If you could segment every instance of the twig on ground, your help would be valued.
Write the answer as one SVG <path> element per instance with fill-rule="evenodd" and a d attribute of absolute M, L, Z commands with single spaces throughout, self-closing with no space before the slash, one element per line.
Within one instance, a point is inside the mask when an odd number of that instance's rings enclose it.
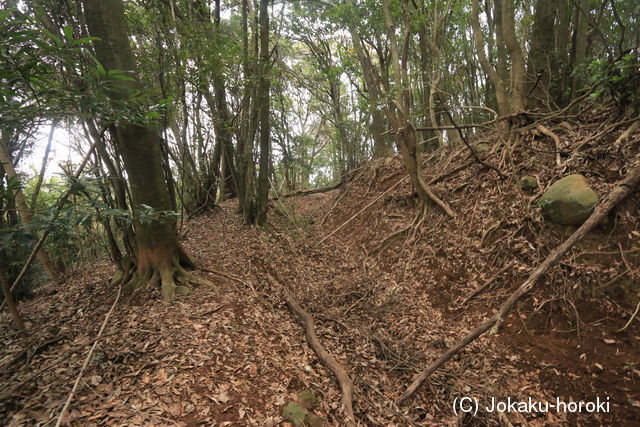
<path fill-rule="evenodd" d="M 115 299 L 101 326 L 92 346 L 87 355 L 78 375 L 71 391 L 59 416 L 55 425 L 57 427 L 61 425 L 68 409 L 77 389 L 85 370 L 88 365 L 106 326 L 120 298 L 123 282 L 122 280 L 119 285 L 117 294 Z"/>
<path fill-rule="evenodd" d="M 617 330 L 617 332 L 621 332 L 625 330 L 632 322 L 636 317 L 637 314 L 640 309 L 640 302 L 639 302 L 636 307 L 634 312 L 633 313 L 630 317 L 628 321 L 621 329 Z"/>

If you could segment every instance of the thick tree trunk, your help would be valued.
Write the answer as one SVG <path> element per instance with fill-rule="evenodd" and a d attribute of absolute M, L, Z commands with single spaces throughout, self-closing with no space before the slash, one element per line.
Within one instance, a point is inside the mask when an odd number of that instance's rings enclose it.
<path fill-rule="evenodd" d="M 162 166 L 161 143 L 157 131 L 149 126 L 127 123 L 124 119 L 116 128 L 118 149 L 122 157 L 129 181 L 133 203 L 135 239 L 135 271 L 130 283 L 131 291 L 148 284 L 161 284 L 162 295 L 165 300 L 170 300 L 176 293 L 185 293 L 189 290 L 184 286 L 191 281 L 197 281 L 182 267 L 193 267 L 193 263 L 179 245 L 176 233 L 176 220 L 161 213 L 171 210 L 172 205 Z M 136 64 L 129 43 L 127 29 L 125 24 L 122 0 L 85 0 L 86 19 L 90 34 L 101 39 L 94 42 L 97 57 L 106 70 L 123 70 L 133 77 L 137 79 Z M 121 81 L 119 84 L 110 88 L 109 95 L 114 105 L 119 106 L 128 101 L 131 94 L 141 87 L 137 81 Z M 156 212 L 150 218 L 142 210 L 143 205 L 149 206 Z"/>
<path fill-rule="evenodd" d="M 8 150 L 9 135 L 8 131 L 4 131 L 0 143 L 0 162 L 8 179 L 19 183 L 19 178 L 13 165 L 13 161 Z M 28 205 L 23 191 L 19 187 L 14 190 L 14 201 L 21 221 L 25 227 L 32 226 L 34 221 L 31 215 L 31 211 Z M 44 249 L 40 249 L 37 254 L 37 258 L 40 263 L 52 280 L 58 280 L 60 275 L 57 269 L 47 253 Z"/>

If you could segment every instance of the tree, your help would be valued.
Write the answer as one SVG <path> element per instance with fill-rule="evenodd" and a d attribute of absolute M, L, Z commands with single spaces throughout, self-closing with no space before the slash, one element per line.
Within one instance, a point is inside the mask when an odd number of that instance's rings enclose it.
<path fill-rule="evenodd" d="M 270 75 L 269 26 L 269 0 L 260 0 L 259 18 L 260 58 L 260 73 L 258 87 L 259 117 L 260 123 L 260 146 L 259 169 L 256 197 L 256 208 L 255 223 L 261 226 L 266 225 L 268 204 L 269 182 L 270 148 L 271 143 L 270 136 L 271 129 L 270 106 Z"/>
<path fill-rule="evenodd" d="M 132 274 L 129 284 L 132 291 L 146 285 L 160 283 L 162 296 L 167 301 L 176 294 L 189 292 L 186 286 L 189 282 L 204 282 L 185 271 L 183 267 L 194 267 L 194 264 L 182 248 L 177 239 L 175 218 L 165 213 L 171 210 L 171 202 L 162 165 L 160 138 L 157 131 L 148 124 L 137 123 L 128 117 L 121 117 L 115 127 L 115 138 L 129 181 L 134 213 L 135 247 Z M 94 43 L 97 58 L 107 72 L 117 70 L 126 72 L 130 79 L 118 81 L 109 88 L 108 96 L 117 111 L 121 110 L 121 104 L 129 101 L 134 93 L 142 89 L 137 77 L 136 64 L 129 42 L 122 1 L 118 0 L 84 0 L 86 22 L 91 35 L 99 38 Z M 143 213 L 148 206 L 156 212 L 149 221 Z"/>
<path fill-rule="evenodd" d="M 26 227 L 34 227 L 34 222 L 26 198 L 19 184 L 19 177 L 13 165 L 13 161 L 9 152 L 8 145 L 11 138 L 9 131 L 5 129 L 2 133 L 0 144 L 0 163 L 8 179 L 14 182 L 17 186 L 13 192 L 14 199 L 17 210 L 22 223 Z M 44 249 L 40 248 L 37 253 L 37 259 L 45 270 L 51 279 L 56 280 L 60 279 L 60 273 L 50 258 L 48 254 Z"/>
<path fill-rule="evenodd" d="M 535 8 L 534 22 L 532 33 L 527 67 L 528 77 L 527 93 L 530 94 L 528 101 L 528 107 L 531 108 L 535 107 L 550 110 L 549 88 L 552 70 L 551 65 L 553 56 L 555 23 L 556 19 L 556 13 L 558 6 L 558 2 L 551 0 L 537 0 Z"/>

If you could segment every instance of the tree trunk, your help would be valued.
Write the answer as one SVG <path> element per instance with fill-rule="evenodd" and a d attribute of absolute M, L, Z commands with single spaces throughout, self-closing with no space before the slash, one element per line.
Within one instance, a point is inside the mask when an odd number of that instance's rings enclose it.
<path fill-rule="evenodd" d="M 8 150 L 8 143 L 10 140 L 10 134 L 5 130 L 2 134 L 0 145 L 0 162 L 8 179 L 19 183 L 19 177 L 13 165 L 13 161 Z M 15 205 L 22 223 L 26 227 L 32 226 L 34 221 L 31 215 L 31 211 L 28 205 L 22 189 L 18 187 L 14 191 L 14 199 Z M 52 280 L 58 280 L 60 275 L 57 269 L 47 253 L 44 249 L 40 249 L 37 254 L 37 259 Z"/>
<path fill-rule="evenodd" d="M 20 331 L 25 331 L 26 329 L 18 310 L 16 303 L 11 291 L 3 261 L 0 258 L 0 282 L 10 315 L 16 326 Z"/>
<path fill-rule="evenodd" d="M 131 123 L 124 120 L 116 126 L 117 143 L 128 176 L 133 204 L 135 239 L 135 270 L 130 283 L 130 291 L 148 284 L 160 284 L 162 295 L 165 300 L 171 299 L 177 293 L 187 293 L 188 289 L 185 285 L 194 279 L 183 267 L 194 267 L 193 263 L 182 249 L 177 239 L 175 218 L 154 214 L 150 218 L 141 211 L 142 205 L 147 205 L 157 212 L 171 211 L 171 202 L 162 164 L 160 138 L 156 130 L 149 126 Z M 136 81 L 122 81 L 109 88 L 109 95 L 114 105 L 118 106 L 127 101 L 140 86 L 137 80 L 136 63 L 130 46 L 125 21 L 122 0 L 85 0 L 85 9 L 87 25 L 91 35 L 101 39 L 94 42 L 97 57 L 106 70 L 121 70 L 127 72 Z"/>
<path fill-rule="evenodd" d="M 584 63 L 586 58 L 588 25 L 587 18 L 581 12 L 582 9 L 586 14 L 590 13 L 590 9 L 588 0 L 577 0 L 576 3 L 577 7 L 575 9 L 575 32 L 573 42 L 573 61 L 569 69 L 578 71 L 573 74 L 572 88 L 571 95 L 573 99 L 577 97 L 577 93 L 583 84 L 584 80 L 583 77 L 584 71 L 578 68 Z"/>
<path fill-rule="evenodd" d="M 448 205 L 437 197 L 429 188 L 422 177 L 421 161 L 417 147 L 417 141 L 415 129 L 408 120 L 409 112 L 409 95 L 406 59 L 401 62 L 395 30 L 390 11 L 389 0 L 383 0 L 383 14 L 390 46 L 391 62 L 394 78 L 394 83 L 398 91 L 394 101 L 395 111 L 390 104 L 385 107 L 385 111 L 390 124 L 395 131 L 397 143 L 402 154 L 402 159 L 406 170 L 410 177 L 414 190 L 418 196 L 421 210 L 430 200 L 437 204 L 451 217 L 456 216 Z M 409 37 L 408 32 L 404 37 Z M 407 58 L 403 53 L 402 58 Z M 408 46 L 405 41 L 404 47 Z"/>
<path fill-rule="evenodd" d="M 242 105 L 240 135 L 238 145 L 238 153 L 239 157 L 238 168 L 239 180 L 238 184 L 239 204 L 244 223 L 248 225 L 253 223 L 255 212 L 255 181 L 254 177 L 255 169 L 253 154 L 255 133 L 256 133 L 257 114 L 255 107 L 257 98 L 253 96 L 255 85 L 250 77 L 254 69 L 249 60 L 249 0 L 242 0 L 242 66 L 244 83 Z"/>
<path fill-rule="evenodd" d="M 526 83 L 526 74 L 522 49 L 516 37 L 514 9 L 513 0 L 501 0 L 502 14 L 502 29 L 504 38 L 504 42 L 509 52 L 511 59 L 511 79 L 512 83 L 511 102 L 511 108 L 513 112 L 525 111 Z"/>
<path fill-rule="evenodd" d="M 260 9 L 259 13 L 260 25 L 260 74 L 258 91 L 259 103 L 260 135 L 260 146 L 259 169 L 256 198 L 256 213 L 255 224 L 261 226 L 266 224 L 267 217 L 269 182 L 270 132 L 271 131 L 270 112 L 270 100 L 269 96 L 270 92 L 269 65 L 269 19 L 268 10 L 269 0 L 260 0 Z"/>
<path fill-rule="evenodd" d="M 384 115 L 382 111 L 379 107 L 382 97 L 380 86 L 380 78 L 376 74 L 374 67 L 369 58 L 365 53 L 362 45 L 362 41 L 354 22 L 350 16 L 348 23 L 349 29 L 354 49 L 362 70 L 369 99 L 368 105 L 372 120 L 371 129 L 374 141 L 374 157 L 385 157 L 391 155 L 393 151 L 386 135 L 383 134 L 385 130 Z"/>
<path fill-rule="evenodd" d="M 527 92 L 531 94 L 528 100 L 528 104 L 529 108 L 539 108 L 545 110 L 550 110 L 549 90 L 549 86 L 551 79 L 551 70 L 552 53 L 554 50 L 554 32 L 556 12 L 559 3 L 554 0 L 537 0 L 535 11 L 533 30 L 531 38 L 527 70 L 528 72 L 528 88 Z"/>
<path fill-rule="evenodd" d="M 498 106 L 499 115 L 508 115 L 511 111 L 511 106 L 509 102 L 509 97 L 507 91 L 507 84 L 497 69 L 493 67 L 486 56 L 480 21 L 479 17 L 480 13 L 478 5 L 478 0 L 473 0 L 472 5 L 472 11 L 471 22 L 475 49 L 477 57 L 483 70 L 487 75 L 493 85 Z M 497 36 L 497 44 L 501 45 L 501 37 Z"/>

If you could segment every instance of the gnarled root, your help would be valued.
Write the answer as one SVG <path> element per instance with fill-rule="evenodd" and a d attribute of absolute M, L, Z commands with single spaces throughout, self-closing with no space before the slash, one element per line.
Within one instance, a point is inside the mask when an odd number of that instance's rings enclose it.
<path fill-rule="evenodd" d="M 161 267 L 149 266 L 143 268 L 131 269 L 129 275 L 130 277 L 127 282 L 126 291 L 131 294 L 129 300 L 134 298 L 143 290 L 153 286 L 160 286 L 162 298 L 166 301 L 173 299 L 177 295 L 189 295 L 191 291 L 190 285 L 199 285 L 214 288 L 214 284 L 205 279 L 198 277 L 184 269 L 177 256 L 170 262 Z"/>

